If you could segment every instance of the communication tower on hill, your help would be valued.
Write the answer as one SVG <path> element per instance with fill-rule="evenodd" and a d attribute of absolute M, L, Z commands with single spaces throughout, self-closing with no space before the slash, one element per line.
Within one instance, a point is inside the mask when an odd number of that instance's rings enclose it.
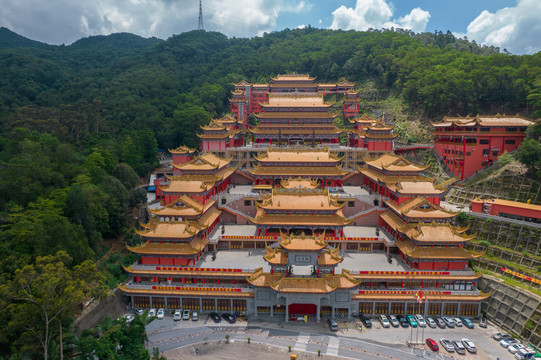
<path fill-rule="evenodd" d="M 203 23 L 202 3 L 202 0 L 200 0 L 199 3 L 199 15 L 198 26 L 198 30 L 204 30 Z"/>

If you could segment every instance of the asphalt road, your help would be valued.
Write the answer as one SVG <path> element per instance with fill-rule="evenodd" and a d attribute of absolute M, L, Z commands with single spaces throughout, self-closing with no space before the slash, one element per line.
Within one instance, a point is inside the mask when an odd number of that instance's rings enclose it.
<path fill-rule="evenodd" d="M 204 315 L 199 321 L 180 321 L 174 322 L 170 316 L 166 316 L 164 320 L 155 320 L 147 326 L 148 342 L 146 347 L 150 350 L 156 346 L 162 352 L 199 343 L 225 340 L 226 334 L 234 341 L 247 341 L 248 336 L 253 341 L 283 348 L 291 346 L 292 350 L 315 353 L 319 350 L 324 354 L 359 359 L 417 359 L 421 357 L 428 359 L 454 359 L 458 358 L 466 360 L 475 359 L 515 359 L 510 353 L 489 337 L 499 330 L 491 325 L 486 329 L 476 328 L 472 330 L 466 328 L 444 329 L 435 329 L 425 328 L 423 337 L 421 328 L 417 334 L 417 329 L 390 328 L 384 329 L 375 321 L 373 329 L 365 329 L 361 332 L 350 322 L 339 322 L 341 331 L 331 333 L 325 323 L 317 324 L 300 324 L 261 320 L 237 323 L 232 325 L 223 321 L 219 324 L 215 324 Z M 455 340 L 467 338 L 474 342 L 478 349 L 478 354 L 468 354 L 464 355 L 450 354 L 440 347 L 439 353 L 434 353 L 425 346 L 411 348 L 406 345 L 406 341 L 417 337 L 420 342 L 429 337 L 439 342 L 440 337 Z"/>

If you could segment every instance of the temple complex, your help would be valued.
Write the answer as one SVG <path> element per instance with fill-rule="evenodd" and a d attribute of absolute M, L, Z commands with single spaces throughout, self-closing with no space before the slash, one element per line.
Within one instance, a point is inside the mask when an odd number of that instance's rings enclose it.
<path fill-rule="evenodd" d="M 250 84 L 246 81 L 236 84 L 231 99 L 231 114 L 202 127 L 202 149 L 197 157 L 192 149 L 181 147 L 173 150 L 173 167 L 156 177 L 156 198 L 147 205 L 148 216 L 140 225 L 141 244 L 127 248 L 141 258 L 126 269 L 132 278 L 120 287 L 134 307 L 196 310 L 205 313 L 213 311 L 240 312 L 255 317 L 279 317 L 286 321 L 305 319 L 316 322 L 331 316 L 353 317 L 362 312 L 366 314 L 418 314 L 437 316 L 479 316 L 482 301 L 491 295 L 477 290 L 477 281 L 482 276 L 471 269 L 470 261 L 484 254 L 466 250 L 465 244 L 476 237 L 453 225 L 456 214 L 440 206 L 449 183 L 440 183 L 425 174 L 426 167 L 411 162 L 393 153 L 393 126 L 368 116 L 358 116 L 359 102 L 354 84 L 345 81 L 335 84 L 318 84 L 308 75 L 288 74 L 272 78 L 271 84 Z M 333 122 L 341 110 L 354 129 L 338 129 Z M 344 95 L 343 107 L 338 108 L 324 100 L 324 94 Z M 258 126 L 245 125 L 250 114 L 260 121 Z M 423 301 L 419 302 L 416 295 L 420 289 Z M 225 157 L 233 151 L 238 153 L 233 157 Z"/>
<path fill-rule="evenodd" d="M 526 128 L 534 122 L 519 116 L 498 115 L 489 116 L 480 116 L 459 118 L 445 117 L 438 123 L 432 123 L 436 150 L 451 171 L 462 180 L 474 174 L 478 171 L 490 165 L 495 161 L 505 152 L 510 152 L 518 148 L 526 135 Z"/>

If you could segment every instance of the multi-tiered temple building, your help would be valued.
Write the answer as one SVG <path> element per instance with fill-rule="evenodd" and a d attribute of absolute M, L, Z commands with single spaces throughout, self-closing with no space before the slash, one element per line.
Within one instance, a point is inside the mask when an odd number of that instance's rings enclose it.
<path fill-rule="evenodd" d="M 156 198 L 148 204 L 148 217 L 140 226 L 141 245 L 127 248 L 141 258 L 125 270 L 132 275 L 130 281 L 120 287 L 135 307 L 156 307 L 197 310 L 204 313 L 213 311 L 242 312 L 252 316 L 274 316 L 290 320 L 306 316 L 313 321 L 320 321 L 322 317 L 340 315 L 350 317 L 361 312 L 368 314 L 413 314 L 461 316 L 478 316 L 482 300 L 490 296 L 479 291 L 476 285 L 481 275 L 472 270 L 470 261 L 484 254 L 469 252 L 464 245 L 475 237 L 453 225 L 456 214 L 441 207 L 440 202 L 447 189 L 447 183 L 439 183 L 425 174 L 426 167 L 415 164 L 393 154 L 393 126 L 367 116 L 358 117 L 359 101 L 353 85 L 346 81 L 335 84 L 318 84 L 307 75 L 286 75 L 273 78 L 271 84 L 236 83 L 231 100 L 231 114 L 202 127 L 202 152 L 196 156 L 194 149 L 179 147 L 173 151 L 173 168 L 158 173 L 155 180 Z M 353 129 L 339 129 L 333 122 L 338 115 L 348 117 Z M 325 100 L 325 94 L 341 95 L 344 105 L 340 108 Z M 250 114 L 259 122 L 259 126 L 247 126 Z M 420 289 L 426 302 L 419 303 L 415 295 Z"/>

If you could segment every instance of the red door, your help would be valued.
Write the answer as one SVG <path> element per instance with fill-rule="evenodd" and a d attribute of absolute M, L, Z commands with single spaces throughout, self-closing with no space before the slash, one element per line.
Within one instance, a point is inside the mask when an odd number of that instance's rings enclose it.
<path fill-rule="evenodd" d="M 317 305 L 313 304 L 290 304 L 289 307 L 289 315 L 315 315 L 317 311 Z"/>

